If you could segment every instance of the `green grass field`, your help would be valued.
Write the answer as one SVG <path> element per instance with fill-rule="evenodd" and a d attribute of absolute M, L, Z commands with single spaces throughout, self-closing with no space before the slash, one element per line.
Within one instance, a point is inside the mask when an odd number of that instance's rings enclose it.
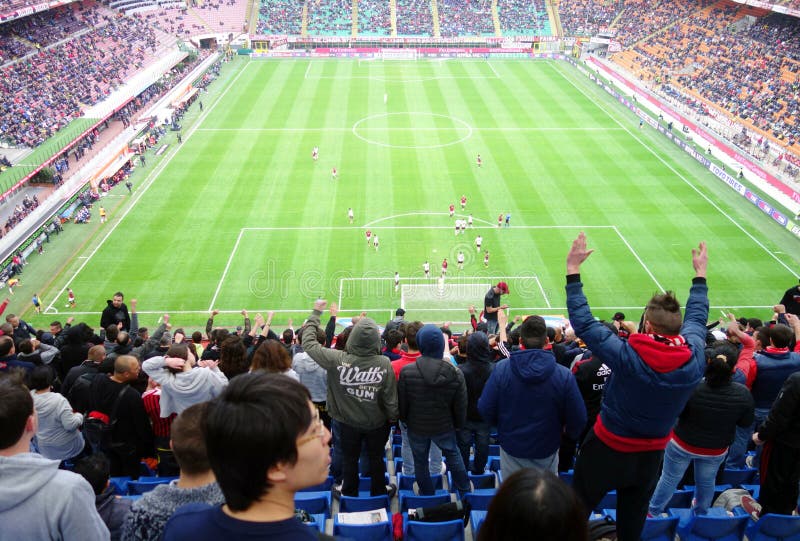
<path fill-rule="evenodd" d="M 651 130 L 639 130 L 636 118 L 566 64 L 553 61 L 237 61 L 229 65 L 193 126 L 184 130 L 182 146 L 172 143 L 159 164 L 137 174 L 133 197 L 117 186 L 110 218 L 50 279 L 43 295 L 48 313 L 30 320 L 43 324 L 71 314 L 91 324 L 116 289 L 138 299 L 145 326 L 167 311 L 178 325 L 201 326 L 211 308 L 221 309 L 220 324 L 237 325 L 239 311 L 277 311 L 276 322 L 301 321 L 318 296 L 340 303 L 344 317 L 365 310 L 382 324 L 402 302 L 409 308 L 407 319 L 466 321 L 468 304 L 480 305 L 488 285 L 507 277 L 511 314 L 565 314 L 564 261 L 571 240 L 583 229 L 595 251 L 584 267 L 583 278 L 591 305 L 604 317 L 621 308 L 633 318 L 652 292 L 672 288 L 685 300 L 692 274 L 690 250 L 703 240 L 709 244 L 712 318 L 723 308 L 762 318 L 795 280 L 800 253 L 797 240 Z M 457 218 L 473 214 L 475 228 L 457 237 L 447 207 L 455 203 Z M 473 241 L 479 233 L 492 256 L 486 269 Z M 436 280 L 444 256 L 451 263 L 443 292 Z M 65 307 L 67 286 L 72 287 L 79 301 L 75 313 Z M 380 236 L 379 252 L 365 244 L 366 228 Z M 511 227 L 496 228 L 499 213 L 511 213 Z M 459 249 L 467 256 L 464 271 L 455 266 Z M 431 280 L 423 280 L 423 261 L 431 262 Z M 397 270 L 403 287 L 395 292 L 393 276 Z M 319 161 L 310 159 L 313 146 L 320 147 Z M 348 223 L 347 207 L 354 208 L 355 224 Z M 463 212 L 458 201 L 463 194 L 469 199 Z M 338 168 L 339 178 L 332 181 L 331 168 Z"/>

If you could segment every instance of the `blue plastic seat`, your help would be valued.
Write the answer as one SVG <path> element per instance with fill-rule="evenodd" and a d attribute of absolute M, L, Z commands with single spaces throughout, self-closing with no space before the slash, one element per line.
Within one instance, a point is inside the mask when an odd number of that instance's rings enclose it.
<path fill-rule="evenodd" d="M 494 472 L 490 472 L 482 474 L 474 474 L 468 471 L 468 477 L 472 484 L 475 489 L 492 489 L 496 487 L 496 477 Z"/>
<path fill-rule="evenodd" d="M 359 477 L 359 486 L 358 488 L 359 492 L 366 492 L 368 493 L 371 489 L 371 477 Z M 384 474 L 385 485 L 389 485 L 389 477 L 388 472 Z"/>
<path fill-rule="evenodd" d="M 451 502 L 450 494 L 444 490 L 438 491 L 435 495 L 425 496 L 417 495 L 412 491 L 403 490 L 399 492 L 399 512 L 404 513 L 411 509 L 428 507 Z"/>
<path fill-rule="evenodd" d="M 321 533 L 325 533 L 325 528 L 327 519 L 325 515 L 321 513 L 317 514 L 310 514 L 313 519 L 313 522 L 307 524 L 308 526 Z"/>
<path fill-rule="evenodd" d="M 759 499 L 760 491 L 760 485 L 758 484 L 754 484 L 752 485 L 748 484 L 745 484 L 741 485 L 741 489 L 742 488 L 749 491 L 754 499 L 758 500 Z"/>
<path fill-rule="evenodd" d="M 734 469 L 726 469 L 723 470 L 721 484 L 728 484 L 736 487 L 745 484 L 753 483 L 755 478 L 758 473 L 758 469 L 754 468 Z"/>
<path fill-rule="evenodd" d="M 679 520 L 679 516 L 674 516 L 668 513 L 668 517 L 647 517 L 640 539 L 642 541 L 674 541 Z M 611 517 L 616 521 L 616 509 L 604 509 L 603 513 Z"/>
<path fill-rule="evenodd" d="M 501 467 L 500 457 L 493 457 L 489 456 L 487 463 L 487 469 L 490 471 L 496 472 L 500 471 Z"/>
<path fill-rule="evenodd" d="M 402 456 L 402 448 L 401 444 L 393 444 L 392 447 L 392 457 L 395 458 L 401 458 Z"/>
<path fill-rule="evenodd" d="M 470 524 L 472 535 L 472 539 L 476 541 L 478 534 L 479 530 L 483 523 L 487 515 L 487 511 L 477 510 L 472 510 L 470 514 Z"/>
<path fill-rule="evenodd" d="M 464 521 L 459 519 L 443 522 L 420 522 L 412 520 L 406 521 L 404 525 L 404 533 L 403 537 L 404 541 L 464 541 L 465 537 L 464 532 Z"/>
<path fill-rule="evenodd" d="M 390 501 L 388 495 L 383 495 L 379 496 L 354 497 L 344 496 L 340 497 L 340 503 L 339 512 L 343 513 L 368 511 L 382 508 L 386 509 L 387 513 L 391 512 Z"/>
<path fill-rule="evenodd" d="M 489 449 L 488 454 L 491 457 L 499 457 L 500 455 L 500 445 L 496 445 L 492 444 L 494 445 L 489 445 Z"/>
<path fill-rule="evenodd" d="M 568 470 L 570 471 L 562 472 L 558 472 L 558 477 L 567 484 L 571 486 L 573 481 L 574 474 L 574 470 Z"/>
<path fill-rule="evenodd" d="M 687 509 L 692 507 L 692 503 L 694 496 L 694 489 L 676 489 L 671 498 L 665 507 L 666 508 L 685 508 Z"/>
<path fill-rule="evenodd" d="M 600 512 L 604 510 L 611 509 L 616 509 L 617 505 L 617 494 L 616 490 L 612 490 L 607 493 L 599 503 L 595 509 L 595 511 Z"/>
<path fill-rule="evenodd" d="M 413 490 L 413 486 L 416 480 L 416 477 L 412 475 L 410 476 L 399 473 L 397 477 L 398 490 Z M 435 490 L 443 490 L 443 476 L 440 474 L 430 476 Z"/>
<path fill-rule="evenodd" d="M 747 515 L 729 517 L 725 510 L 720 508 L 710 508 L 706 515 L 696 514 L 690 509 L 670 509 L 671 514 L 679 517 L 679 521 L 677 531 L 682 541 L 742 541 L 749 518 Z"/>
<path fill-rule="evenodd" d="M 331 517 L 331 492 L 327 491 L 323 492 L 297 492 L 294 499 L 295 507 L 304 510 L 310 514 L 323 514 L 326 519 Z"/>
<path fill-rule="evenodd" d="M 800 541 L 800 516 L 770 514 L 762 515 L 758 521 L 750 521 L 746 529 L 746 535 L 749 541 Z"/>
<path fill-rule="evenodd" d="M 392 445 L 401 445 L 402 443 L 402 434 L 398 433 L 394 433 L 392 436 Z"/>
<path fill-rule="evenodd" d="M 484 511 L 488 510 L 489 505 L 496 493 L 497 489 L 493 488 L 494 489 L 484 489 L 476 490 L 471 492 L 465 493 L 463 497 L 465 501 L 469 502 L 471 509 L 480 510 Z"/>
<path fill-rule="evenodd" d="M 381 522 L 370 524 L 346 524 L 338 523 L 338 517 L 334 519 L 333 535 L 349 539 L 353 541 L 393 541 L 393 536 L 391 520 L 385 522 Z"/>
<path fill-rule="evenodd" d="M 714 495 L 712 501 L 716 500 L 724 491 L 735 487 L 729 484 L 721 484 L 719 485 L 715 485 L 714 490 Z M 696 487 L 693 485 L 685 485 L 684 488 L 688 490 L 696 490 Z"/>
<path fill-rule="evenodd" d="M 128 484 L 132 480 L 130 476 L 123 476 L 119 477 L 110 477 L 110 483 L 113 488 L 114 493 L 117 495 L 124 496 L 128 494 Z"/>
<path fill-rule="evenodd" d="M 394 470 L 395 474 L 399 474 L 402 473 L 403 459 L 402 457 L 395 457 L 393 460 L 394 466 Z"/>
<path fill-rule="evenodd" d="M 131 495 L 141 495 L 151 491 L 161 484 L 167 484 L 176 478 L 171 477 L 167 478 L 157 478 L 141 478 L 137 481 L 130 481 L 128 484 L 128 490 Z"/>

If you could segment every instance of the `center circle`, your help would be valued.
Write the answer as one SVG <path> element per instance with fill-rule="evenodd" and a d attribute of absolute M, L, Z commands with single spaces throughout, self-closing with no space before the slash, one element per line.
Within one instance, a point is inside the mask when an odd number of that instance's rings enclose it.
<path fill-rule="evenodd" d="M 353 135 L 367 143 L 389 148 L 408 149 L 430 149 L 446 147 L 458 144 L 468 139 L 472 134 L 473 128 L 464 121 L 452 116 L 425 112 L 395 112 L 370 115 L 356 122 L 352 128 Z"/>

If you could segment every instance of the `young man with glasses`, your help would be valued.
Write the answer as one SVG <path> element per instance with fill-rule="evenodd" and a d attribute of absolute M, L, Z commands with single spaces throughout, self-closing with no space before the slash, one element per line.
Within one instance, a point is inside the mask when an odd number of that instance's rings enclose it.
<path fill-rule="evenodd" d="M 209 403 L 205 425 L 208 457 L 226 501 L 225 505 L 217 507 L 190 505 L 182 508 L 168 521 L 164 534 L 164 541 L 186 540 L 197 541 L 224 539 L 269 539 L 273 541 L 317 540 L 317 532 L 295 518 L 294 495 L 298 490 L 321 483 L 327 478 L 330 461 L 330 433 L 322 422 L 306 388 L 293 379 L 277 374 L 251 373 L 234 378 L 220 396 Z"/>

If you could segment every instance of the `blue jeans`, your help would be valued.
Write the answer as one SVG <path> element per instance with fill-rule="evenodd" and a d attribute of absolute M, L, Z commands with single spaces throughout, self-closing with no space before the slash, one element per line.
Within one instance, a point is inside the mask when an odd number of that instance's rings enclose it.
<path fill-rule="evenodd" d="M 649 512 L 654 515 L 663 513 L 674 492 L 690 463 L 694 462 L 695 494 L 694 509 L 700 513 L 705 513 L 712 503 L 714 494 L 716 474 L 720 466 L 725 459 L 726 454 L 715 456 L 700 455 L 688 452 L 670 440 L 665 451 L 662 473 L 649 504 Z"/>
<path fill-rule="evenodd" d="M 492 334 L 498 334 L 499 330 L 499 324 L 497 319 L 491 320 L 487 319 L 486 323 L 487 327 L 487 335 Z"/>
<path fill-rule="evenodd" d="M 459 447 L 465 467 L 468 467 L 473 435 L 475 440 L 475 456 L 472 471 L 475 474 L 483 474 L 488 460 L 490 428 L 490 424 L 482 421 L 471 421 L 467 420 L 463 428 L 457 431 L 457 438 Z"/>
<path fill-rule="evenodd" d="M 558 474 L 558 463 L 559 455 L 558 450 L 550 456 L 539 459 L 518 458 L 506 453 L 501 444 L 500 452 L 501 468 L 504 480 L 512 474 L 521 469 L 528 468 L 532 468 L 549 471 L 556 475 Z"/>
<path fill-rule="evenodd" d="M 415 476 L 415 462 L 411 447 L 407 436 L 408 432 L 407 424 L 403 422 L 399 422 L 401 429 L 402 438 L 401 451 L 401 455 L 403 460 L 402 471 L 403 475 L 410 476 Z M 430 446 L 430 450 L 428 456 L 429 472 L 431 476 L 441 474 L 442 460 L 442 452 L 435 444 Z"/>
<path fill-rule="evenodd" d="M 457 444 L 455 430 L 432 436 L 415 435 L 412 431 L 407 431 L 410 445 L 416 464 L 424 464 L 427 459 L 430 447 L 432 442 L 441 449 L 442 453 L 446 458 L 455 488 L 460 496 L 470 491 L 470 483 Z M 433 495 L 435 492 L 428 468 L 416 468 L 415 475 L 420 495 Z"/>

